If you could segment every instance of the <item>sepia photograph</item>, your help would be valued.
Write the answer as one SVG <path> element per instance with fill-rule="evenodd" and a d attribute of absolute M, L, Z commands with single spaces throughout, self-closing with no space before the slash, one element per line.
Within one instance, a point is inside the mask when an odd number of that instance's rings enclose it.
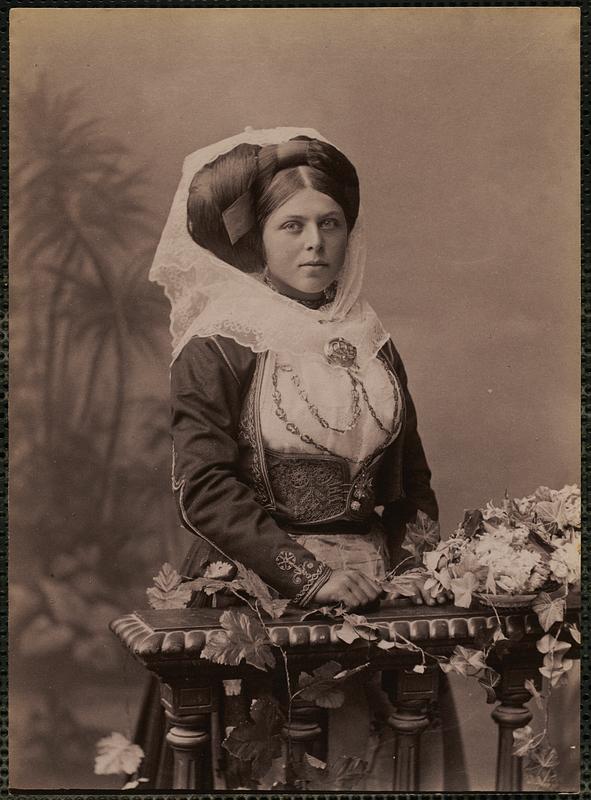
<path fill-rule="evenodd" d="M 579 792 L 580 782 L 581 520 L 580 11 L 577 7 L 17 8 L 9 12 L 9 178 L 9 785 L 12 791 L 132 793 L 473 792 Z"/>

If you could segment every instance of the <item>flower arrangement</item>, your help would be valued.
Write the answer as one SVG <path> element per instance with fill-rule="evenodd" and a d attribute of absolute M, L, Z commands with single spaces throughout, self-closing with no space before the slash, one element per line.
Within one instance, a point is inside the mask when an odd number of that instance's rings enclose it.
<path fill-rule="evenodd" d="M 580 584 L 580 491 L 578 486 L 566 486 L 559 491 L 540 486 L 534 493 L 522 498 L 511 499 L 507 496 L 499 507 L 490 502 L 484 508 L 466 511 L 463 521 L 447 540 L 439 542 L 433 549 L 424 548 L 422 555 L 423 564 L 414 574 L 425 577 L 425 586 L 435 596 L 444 589 L 452 592 L 456 606 L 470 608 L 473 597 L 490 605 L 532 605 L 541 592 L 557 590 L 564 596 L 568 587 Z M 402 546 L 416 553 L 416 542 L 405 542 Z M 393 592 L 398 584 L 395 577 L 391 582 Z"/>

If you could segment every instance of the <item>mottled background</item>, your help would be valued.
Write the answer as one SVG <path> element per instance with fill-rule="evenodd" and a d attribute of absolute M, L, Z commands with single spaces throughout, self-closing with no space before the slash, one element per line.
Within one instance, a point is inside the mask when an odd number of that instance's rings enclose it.
<path fill-rule="evenodd" d="M 367 295 L 390 330 L 406 362 L 440 502 L 444 531 L 451 531 L 466 509 L 509 491 L 520 496 L 543 484 L 558 487 L 579 479 L 579 402 L 578 9 L 99 9 L 20 9 L 11 11 L 11 626 L 11 785 L 21 787 L 115 787 L 118 780 L 92 775 L 94 741 L 111 730 L 132 731 L 143 676 L 108 635 L 105 624 L 114 616 L 144 603 L 144 589 L 165 558 L 177 563 L 190 537 L 178 529 L 170 498 L 167 422 L 168 307 L 158 290 L 145 279 L 187 153 L 249 126 L 301 125 L 315 127 L 349 154 L 360 174 L 369 233 Z M 490 744 L 495 730 L 478 690 L 465 720 L 474 789 L 491 789 Z"/>

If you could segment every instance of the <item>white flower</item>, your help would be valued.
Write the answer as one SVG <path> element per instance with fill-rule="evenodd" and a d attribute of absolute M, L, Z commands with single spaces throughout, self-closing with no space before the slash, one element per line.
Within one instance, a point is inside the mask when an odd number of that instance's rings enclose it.
<path fill-rule="evenodd" d="M 552 554 L 549 565 L 552 572 L 560 581 L 565 579 L 570 583 L 577 583 L 580 579 L 580 538 L 572 542 L 566 542 L 556 549 Z"/>
<path fill-rule="evenodd" d="M 229 576 L 233 570 L 233 566 L 227 562 L 217 561 L 209 564 L 204 573 L 204 577 L 209 578 L 220 579 L 222 580 Z"/>

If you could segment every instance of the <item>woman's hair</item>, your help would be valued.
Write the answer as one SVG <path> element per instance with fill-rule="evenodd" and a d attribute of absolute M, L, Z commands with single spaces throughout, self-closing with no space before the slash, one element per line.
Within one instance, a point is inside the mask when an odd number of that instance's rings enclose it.
<path fill-rule="evenodd" d="M 256 145 L 242 144 L 220 156 L 197 172 L 190 185 L 187 212 L 188 230 L 195 242 L 209 250 L 216 256 L 246 272 L 261 271 L 263 266 L 262 230 L 268 217 L 298 191 L 304 188 L 312 188 L 331 197 L 343 209 L 349 233 L 355 224 L 359 208 L 359 185 L 356 171 L 350 161 L 331 144 L 301 136 L 281 144 L 262 147 Z"/>
<path fill-rule="evenodd" d="M 222 214 L 228 208 L 251 187 L 257 173 L 257 156 L 260 146 L 243 143 L 201 168 L 194 176 L 190 185 L 187 206 L 187 225 L 189 233 L 196 243 L 212 252 L 216 256 L 246 272 L 258 271 L 262 268 L 259 237 L 253 228 L 232 245 Z"/>

